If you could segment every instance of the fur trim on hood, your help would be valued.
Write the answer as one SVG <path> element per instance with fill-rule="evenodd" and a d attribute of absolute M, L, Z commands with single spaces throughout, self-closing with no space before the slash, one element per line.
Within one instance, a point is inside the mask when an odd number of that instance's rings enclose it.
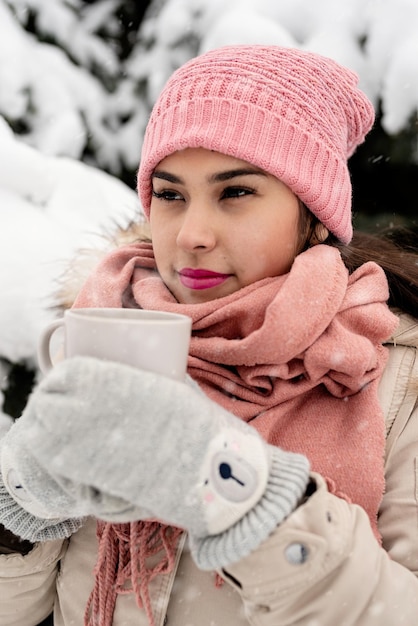
<path fill-rule="evenodd" d="M 53 308 L 60 314 L 65 310 L 71 308 L 79 291 L 94 268 L 106 254 L 117 247 L 124 246 L 137 241 L 150 241 L 150 235 L 148 223 L 144 221 L 137 221 L 129 223 L 125 228 L 115 224 L 115 230 L 101 235 L 102 245 L 98 245 L 97 248 L 80 248 L 57 279 L 53 297 L 55 304 Z"/>

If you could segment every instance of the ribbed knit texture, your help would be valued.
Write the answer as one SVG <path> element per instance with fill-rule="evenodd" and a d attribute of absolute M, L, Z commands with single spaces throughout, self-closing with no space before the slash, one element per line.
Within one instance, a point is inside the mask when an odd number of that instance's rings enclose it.
<path fill-rule="evenodd" d="M 323 56 L 297 49 L 256 45 L 249 46 L 241 45 L 216 49 L 192 59 L 172 75 L 154 106 L 145 134 L 138 176 L 138 191 L 145 213 L 149 217 L 151 194 L 151 175 L 156 165 L 165 157 L 180 149 L 201 147 L 223 153 L 249 162 L 274 175 L 288 185 L 325 226 L 345 244 L 352 238 L 351 211 L 352 191 L 347 161 L 370 129 L 374 120 L 373 105 L 357 87 L 358 77 L 354 72 Z"/>
<path fill-rule="evenodd" d="M 31 541 L 33 543 L 68 538 L 82 526 L 83 522 L 82 518 L 77 518 L 59 521 L 47 520 L 36 517 L 24 509 L 14 500 L 6 489 L 0 476 L 0 515 L 1 523 L 9 530 L 22 539 Z"/>

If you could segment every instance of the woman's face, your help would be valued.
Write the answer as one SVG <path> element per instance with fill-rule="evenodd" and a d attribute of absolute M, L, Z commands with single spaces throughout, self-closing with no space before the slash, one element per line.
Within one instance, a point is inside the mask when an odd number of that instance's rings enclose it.
<path fill-rule="evenodd" d="M 263 278 L 281 275 L 288 272 L 295 257 L 298 240 L 299 200 L 286 185 L 273 176 L 245 161 L 201 148 L 178 151 L 162 160 L 155 169 L 152 180 L 153 188 L 150 215 L 151 232 L 157 268 L 165 284 L 179 302 L 192 304 L 204 302 L 228 295 Z"/>

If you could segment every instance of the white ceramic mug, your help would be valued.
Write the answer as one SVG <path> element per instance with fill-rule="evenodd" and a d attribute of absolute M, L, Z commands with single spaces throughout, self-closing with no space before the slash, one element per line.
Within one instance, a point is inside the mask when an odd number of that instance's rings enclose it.
<path fill-rule="evenodd" d="M 38 358 L 40 370 L 45 374 L 61 359 L 79 355 L 92 356 L 97 358 L 115 361 L 162 374 L 177 380 L 183 380 L 186 373 L 192 321 L 188 316 L 166 312 L 137 309 L 97 308 L 81 308 L 66 310 L 63 317 L 50 323 L 41 334 L 38 346 Z M 51 357 L 53 344 L 60 346 L 58 352 L 61 356 Z"/>

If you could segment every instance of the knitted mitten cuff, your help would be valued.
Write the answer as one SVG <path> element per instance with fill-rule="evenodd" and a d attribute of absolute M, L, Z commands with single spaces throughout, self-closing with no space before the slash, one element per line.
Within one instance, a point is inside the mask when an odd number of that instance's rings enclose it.
<path fill-rule="evenodd" d="M 54 521 L 41 519 L 24 510 L 12 497 L 6 489 L 0 475 L 0 521 L 3 526 L 22 539 L 28 540 L 33 543 L 67 538 L 80 528 L 83 524 L 83 520 L 79 518 L 75 519 L 61 520 Z"/>
<path fill-rule="evenodd" d="M 285 451 L 273 446 L 269 446 L 271 454 L 271 467 L 266 489 L 259 502 L 242 518 L 235 524 L 224 532 L 199 539 L 191 537 L 191 548 L 194 560 L 200 569 L 207 570 L 217 570 L 241 559 L 247 556 L 253 551 L 273 532 L 276 527 L 294 511 L 305 492 L 309 479 L 309 462 L 305 456 Z"/>

